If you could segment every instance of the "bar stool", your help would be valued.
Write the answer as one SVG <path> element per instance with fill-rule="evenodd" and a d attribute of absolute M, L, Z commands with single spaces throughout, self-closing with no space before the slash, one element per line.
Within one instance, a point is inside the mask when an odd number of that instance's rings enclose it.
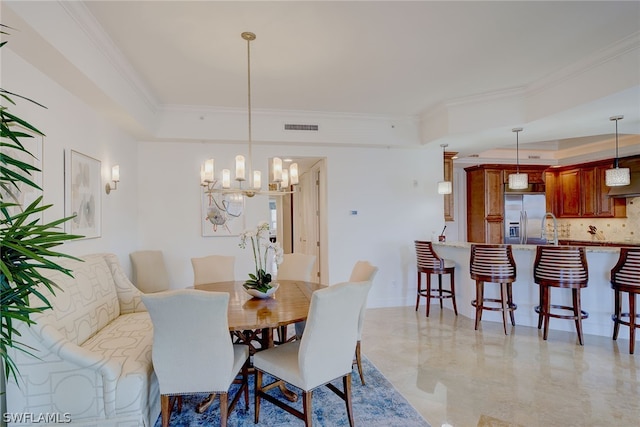
<path fill-rule="evenodd" d="M 534 308 L 539 315 L 538 322 L 538 329 L 540 329 L 544 319 L 544 326 L 543 339 L 547 341 L 549 321 L 550 317 L 575 320 L 576 328 L 580 345 L 583 345 L 582 320 L 588 318 L 588 312 L 581 310 L 580 295 L 580 290 L 587 287 L 588 277 L 588 269 L 584 247 L 562 246 L 538 246 L 534 266 L 534 280 L 540 287 L 540 305 Z M 568 288 L 572 290 L 573 304 L 572 306 L 550 304 L 550 287 L 563 288 Z M 550 312 L 552 308 L 572 311 L 572 315 L 565 315 Z"/>
<path fill-rule="evenodd" d="M 475 329 L 477 331 L 483 310 L 502 311 L 504 331 L 507 335 L 507 313 L 509 313 L 512 325 L 515 326 L 514 312 L 517 308 L 512 299 L 512 284 L 516 279 L 516 266 L 513 258 L 511 245 L 479 245 L 473 244 L 471 248 L 470 271 L 471 278 L 476 281 L 476 297 L 470 304 L 476 308 Z M 500 299 L 484 297 L 484 282 L 500 284 Z M 499 306 L 494 305 L 499 302 Z"/>
<path fill-rule="evenodd" d="M 620 323 L 629 327 L 630 336 L 629 349 L 629 353 L 634 355 L 635 337 L 635 329 L 640 327 L 640 322 L 636 322 L 636 318 L 640 318 L 640 314 L 636 314 L 635 303 L 635 296 L 640 293 L 640 248 L 621 248 L 619 260 L 616 265 L 611 271 L 611 286 L 615 294 L 615 311 L 612 317 L 614 324 L 613 340 L 617 339 Z M 621 292 L 627 292 L 629 299 L 629 313 L 621 313 Z M 628 317 L 628 321 L 621 320 Z"/>
<path fill-rule="evenodd" d="M 417 258 L 417 287 L 416 312 L 419 306 L 420 297 L 426 297 L 426 315 L 428 318 L 430 311 L 430 302 L 431 298 L 438 298 L 440 302 L 440 308 L 443 309 L 443 299 L 448 298 L 452 299 L 454 311 L 456 316 L 458 315 L 455 296 L 454 274 L 455 268 L 455 262 L 441 258 L 434 250 L 431 242 L 414 240 Z M 449 274 L 450 278 L 450 289 L 443 289 L 442 284 L 442 274 Z M 431 289 L 431 274 L 438 274 L 438 289 Z M 422 288 L 422 273 L 426 274 L 426 288 Z"/>

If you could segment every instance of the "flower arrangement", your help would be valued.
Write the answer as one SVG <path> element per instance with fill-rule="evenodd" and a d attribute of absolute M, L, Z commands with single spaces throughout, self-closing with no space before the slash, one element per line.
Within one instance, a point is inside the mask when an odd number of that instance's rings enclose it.
<path fill-rule="evenodd" d="M 260 221 L 255 229 L 251 230 L 246 230 L 240 234 L 241 241 L 239 247 L 245 249 L 249 240 L 251 243 L 251 247 L 253 251 L 255 267 L 255 274 L 249 273 L 250 279 L 245 282 L 243 286 L 247 289 L 255 289 L 263 293 L 272 288 L 270 284 L 272 279 L 271 275 L 267 270 L 268 251 L 274 251 L 275 261 L 278 265 L 282 262 L 283 252 L 279 243 L 272 243 L 269 239 L 269 223 L 265 221 Z"/>

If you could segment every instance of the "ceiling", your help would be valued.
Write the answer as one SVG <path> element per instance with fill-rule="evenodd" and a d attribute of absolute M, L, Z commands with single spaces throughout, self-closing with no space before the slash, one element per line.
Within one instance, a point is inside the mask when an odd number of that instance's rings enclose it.
<path fill-rule="evenodd" d="M 525 98 L 535 97 L 540 88 L 563 84 L 569 77 L 577 80 L 600 62 L 615 61 L 605 53 L 621 43 L 637 58 L 623 65 L 633 77 L 628 81 L 616 81 L 616 76 L 602 76 L 604 90 L 585 96 L 571 94 L 576 100 L 558 108 L 544 106 L 550 114 L 531 114 L 531 119 L 512 123 L 494 118 L 486 119 L 487 126 L 469 126 L 469 130 L 445 131 L 422 143 L 448 143 L 459 151 L 480 152 L 495 147 L 512 148 L 516 142 L 510 128 L 523 125 L 520 142 L 541 144 L 536 148 L 556 150 L 565 146 L 588 145 L 595 134 L 610 137 L 614 127 L 608 116 L 624 113 L 625 119 L 620 123 L 621 133 L 640 134 L 640 1 L 579 1 L 557 2 L 527 1 L 488 2 L 386 1 L 84 1 L 93 25 L 102 29 L 135 73 L 153 103 L 159 106 L 246 108 L 247 49 L 239 33 L 250 30 L 258 36 L 251 46 L 252 108 L 306 112 L 352 114 L 424 120 L 446 107 L 514 92 Z"/>

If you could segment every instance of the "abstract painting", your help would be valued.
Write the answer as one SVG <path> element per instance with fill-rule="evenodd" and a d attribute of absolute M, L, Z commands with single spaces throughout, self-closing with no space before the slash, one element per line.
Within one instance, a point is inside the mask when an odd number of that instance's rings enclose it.
<path fill-rule="evenodd" d="M 221 236 L 236 236 L 243 232 L 245 227 L 244 218 L 244 196 L 237 194 L 227 194 L 203 192 L 201 198 L 201 211 L 202 237 Z"/>
<path fill-rule="evenodd" d="M 72 234 L 81 235 L 85 238 L 96 238 L 101 236 L 101 194 L 102 186 L 101 165 L 100 161 L 73 150 L 67 150 L 65 160 L 65 215 L 75 217 L 66 223 L 66 231 Z"/>

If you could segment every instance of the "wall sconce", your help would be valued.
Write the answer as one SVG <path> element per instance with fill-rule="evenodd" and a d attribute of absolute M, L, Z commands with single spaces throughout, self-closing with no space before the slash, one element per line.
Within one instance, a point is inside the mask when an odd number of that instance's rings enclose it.
<path fill-rule="evenodd" d="M 119 175 L 119 165 L 116 165 L 112 167 L 111 176 L 111 180 L 113 183 L 113 187 L 110 182 L 106 184 L 105 189 L 107 196 L 113 190 L 117 190 L 117 184 L 120 180 Z"/>

